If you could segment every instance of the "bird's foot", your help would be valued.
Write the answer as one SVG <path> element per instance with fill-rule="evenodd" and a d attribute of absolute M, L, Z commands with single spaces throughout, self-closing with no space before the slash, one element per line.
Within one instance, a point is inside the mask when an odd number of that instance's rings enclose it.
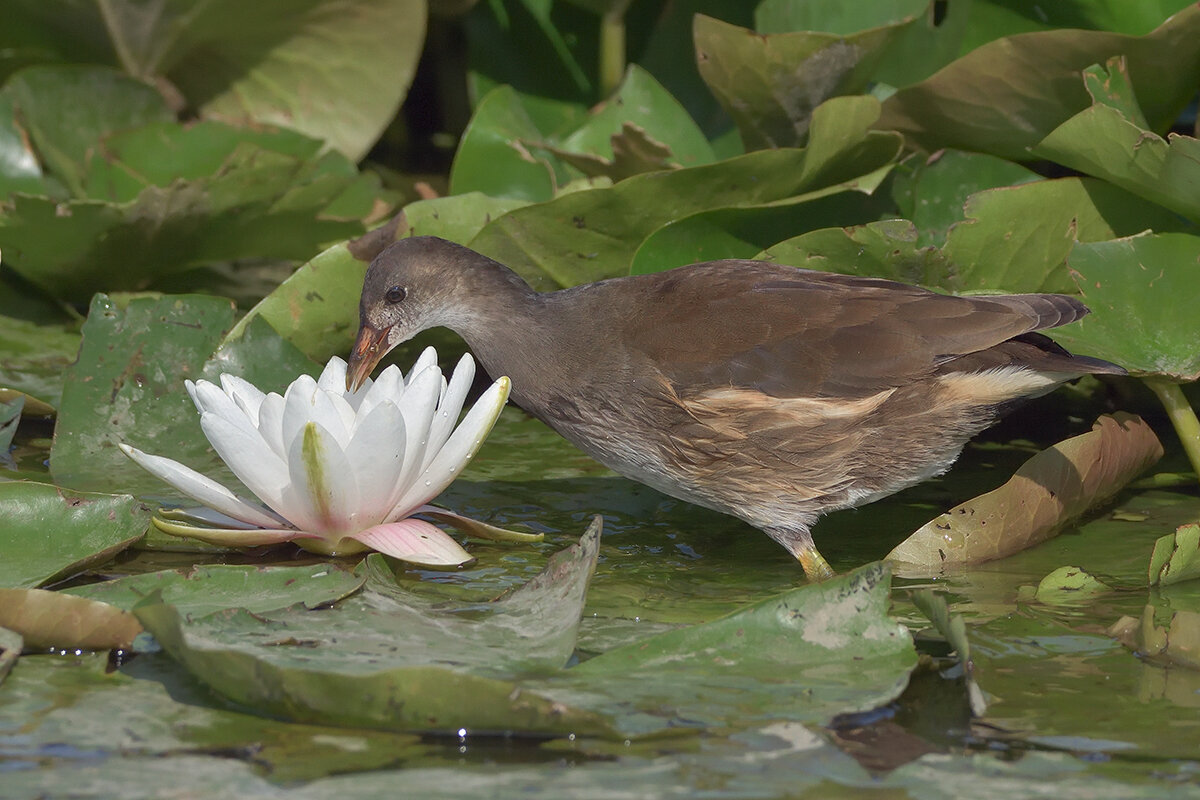
<path fill-rule="evenodd" d="M 815 583 L 821 582 L 834 577 L 836 573 L 813 545 L 799 550 L 795 554 L 801 565 L 809 581 Z"/>

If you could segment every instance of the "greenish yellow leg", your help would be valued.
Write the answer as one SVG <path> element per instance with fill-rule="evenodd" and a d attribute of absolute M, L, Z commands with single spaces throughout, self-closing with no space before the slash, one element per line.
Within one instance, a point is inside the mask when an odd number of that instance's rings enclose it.
<path fill-rule="evenodd" d="M 795 554 L 810 582 L 821 582 L 835 577 L 835 573 L 828 563 L 813 545 L 809 545 L 798 550 Z"/>

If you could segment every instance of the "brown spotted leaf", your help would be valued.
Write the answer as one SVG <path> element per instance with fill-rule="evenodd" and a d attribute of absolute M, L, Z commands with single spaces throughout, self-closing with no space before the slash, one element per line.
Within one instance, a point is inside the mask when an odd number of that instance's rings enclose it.
<path fill-rule="evenodd" d="M 23 636 L 25 647 L 32 649 L 50 648 L 100 650 L 128 647 L 143 627 L 132 614 L 105 603 L 40 589 L 0 589 L 0 626 Z"/>
<path fill-rule="evenodd" d="M 1120 413 L 1100 417 L 1091 432 L 1065 440 L 1027 460 L 1003 486 L 966 502 L 932 520 L 899 545 L 886 557 L 908 574 L 927 574 L 948 567 L 975 564 L 1006 557 L 1053 537 L 1071 520 L 1108 498 L 1162 456 L 1162 447 L 1151 428 L 1135 415 Z"/>

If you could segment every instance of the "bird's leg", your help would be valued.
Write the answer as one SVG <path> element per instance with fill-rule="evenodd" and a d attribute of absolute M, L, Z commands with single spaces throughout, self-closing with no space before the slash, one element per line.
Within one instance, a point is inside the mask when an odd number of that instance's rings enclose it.
<path fill-rule="evenodd" d="M 786 528 L 768 528 L 764 531 L 773 539 L 787 549 L 800 563 L 809 581 L 815 583 L 830 579 L 836 574 L 815 546 L 808 526 L 797 526 Z"/>

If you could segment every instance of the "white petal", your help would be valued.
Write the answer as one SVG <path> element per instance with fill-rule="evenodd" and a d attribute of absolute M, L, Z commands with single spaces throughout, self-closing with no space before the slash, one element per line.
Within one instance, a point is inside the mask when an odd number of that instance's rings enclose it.
<path fill-rule="evenodd" d="M 428 367 L 437 365 L 437 354 L 435 349 L 431 346 L 426 348 L 422 352 L 407 375 L 404 379 L 405 384 L 408 385 Z"/>
<path fill-rule="evenodd" d="M 317 381 L 318 386 L 327 391 L 342 394 L 346 393 L 346 384 L 347 363 L 338 356 L 333 356 L 326 365 Z"/>
<path fill-rule="evenodd" d="M 428 443 L 429 429 L 436 410 L 441 380 L 441 371 L 434 365 L 428 367 L 413 379 L 399 405 L 405 420 L 405 432 L 404 465 L 399 478 L 399 483 L 406 486 L 416 479 L 422 471 L 423 456 Z"/>
<path fill-rule="evenodd" d="M 314 395 L 318 392 L 315 380 L 306 375 L 302 375 L 289 385 L 284 395 L 284 407 L 281 426 L 281 438 L 285 453 L 290 453 L 292 447 L 308 422 L 313 420 Z"/>
<path fill-rule="evenodd" d="M 159 508 L 155 515 L 163 519 L 178 523 L 208 527 L 212 528 L 249 530 L 261 527 L 234 518 L 213 509 L 201 506 L 196 506 L 185 508 Z M 283 529 L 289 527 L 285 521 L 281 520 L 269 527 L 273 529 Z M 441 518 L 431 514 L 434 520 Z"/>
<path fill-rule="evenodd" d="M 254 525 L 274 528 L 280 526 L 281 520 L 239 497 L 225 487 L 191 468 L 165 457 L 149 454 L 124 444 L 119 444 L 120 449 L 141 467 L 186 495 L 208 507 L 239 521 Z"/>
<path fill-rule="evenodd" d="M 265 396 L 263 392 L 256 387 L 240 377 L 223 373 L 220 377 L 221 384 L 225 392 L 243 411 L 250 420 L 257 420 L 259 416 L 259 408 Z"/>
<path fill-rule="evenodd" d="M 335 432 L 339 437 L 339 442 L 344 449 L 348 444 L 356 424 L 356 411 L 345 398 L 343 393 L 323 392 L 331 406 L 338 415 L 341 424 L 339 429 Z"/>
<path fill-rule="evenodd" d="M 470 354 L 464 354 L 455 369 L 447 388 L 443 392 L 438 408 L 431 425 L 425 452 L 422 459 L 421 470 L 427 468 L 434 457 L 446 442 L 454 428 L 475 376 L 475 364 Z"/>
<path fill-rule="evenodd" d="M 439 567 L 458 566 L 471 561 L 472 557 L 451 537 L 430 523 L 412 518 L 373 527 L 350 536 L 377 551 L 414 564 Z"/>
<path fill-rule="evenodd" d="M 356 512 L 360 505 L 360 496 L 356 476 L 340 445 L 332 434 L 315 421 L 310 421 L 289 448 L 288 468 L 293 495 L 305 514 L 315 520 L 316 524 L 301 524 L 297 519 L 288 519 L 304 530 L 322 534 L 324 539 L 336 533 L 345 534 L 360 527 L 356 522 Z"/>
<path fill-rule="evenodd" d="M 420 476 L 415 480 L 409 481 L 409 486 L 391 513 L 389 519 L 407 515 L 413 509 L 426 503 L 444 490 L 471 460 L 498 419 L 509 394 L 510 382 L 507 377 L 501 377 L 486 390 Z"/>
<path fill-rule="evenodd" d="M 260 434 L 271 449 L 279 456 L 281 460 L 285 460 L 287 451 L 283 439 L 283 423 L 284 401 L 283 396 L 273 392 L 266 396 L 260 406 L 257 426 Z"/>
<path fill-rule="evenodd" d="M 203 412 L 203 408 L 200 407 L 196 394 L 196 386 L 194 382 L 189 379 L 185 379 L 185 387 L 190 398 L 199 412 Z"/>
<path fill-rule="evenodd" d="M 230 420 L 211 411 L 201 415 L 201 427 L 216 452 L 242 483 L 264 503 L 278 513 L 290 520 L 287 508 L 281 505 L 283 489 L 288 481 L 286 464 L 266 443 L 258 431 L 241 414 Z"/>
<path fill-rule="evenodd" d="M 383 402 L 398 403 L 405 391 L 405 387 L 400 370 L 393 365 L 383 371 L 369 390 L 365 392 L 356 410 L 359 417 L 370 412 L 373 408 Z"/>
<path fill-rule="evenodd" d="M 382 522 L 399 499 L 405 487 L 400 482 L 404 465 L 404 451 L 407 440 L 403 412 L 393 403 L 382 403 L 364 415 L 360 414 L 353 437 L 346 450 L 346 457 L 357 478 L 360 501 L 358 524 L 364 527 Z"/>

